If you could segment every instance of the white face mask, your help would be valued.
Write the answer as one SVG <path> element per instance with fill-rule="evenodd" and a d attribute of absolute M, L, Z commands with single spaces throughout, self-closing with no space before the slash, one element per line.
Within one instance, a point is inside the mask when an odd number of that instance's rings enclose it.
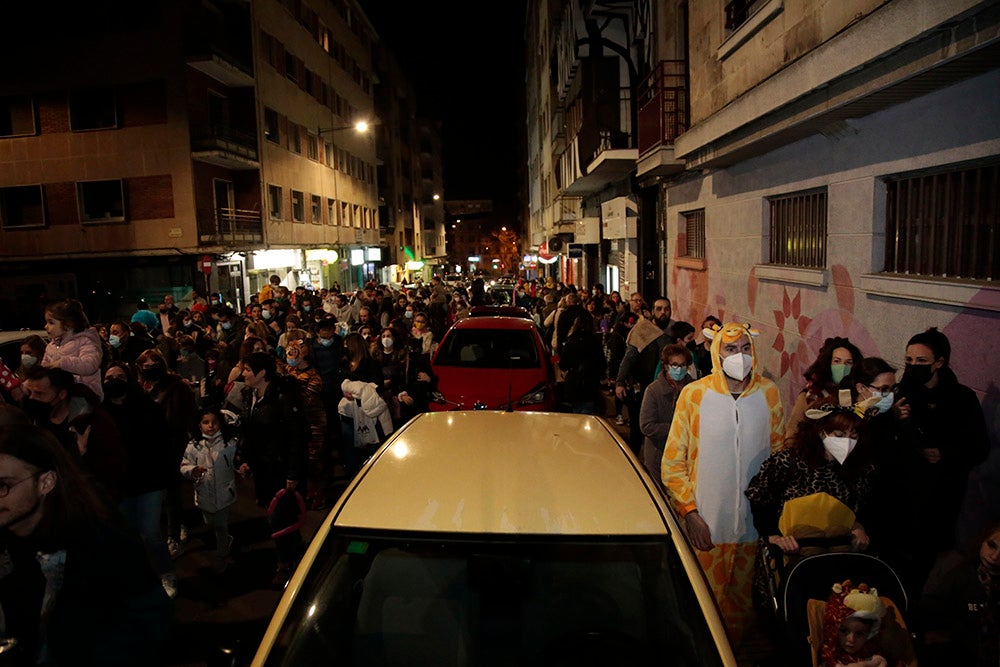
<path fill-rule="evenodd" d="M 832 436 L 823 436 L 823 443 L 824 447 L 829 454 L 841 464 L 843 464 L 858 442 L 856 438 Z"/>
<path fill-rule="evenodd" d="M 753 364 L 753 359 L 751 355 L 743 353 L 744 354 L 734 354 L 727 357 L 722 360 L 722 368 L 725 374 L 731 378 L 738 381 L 742 381 L 750 374 Z"/>

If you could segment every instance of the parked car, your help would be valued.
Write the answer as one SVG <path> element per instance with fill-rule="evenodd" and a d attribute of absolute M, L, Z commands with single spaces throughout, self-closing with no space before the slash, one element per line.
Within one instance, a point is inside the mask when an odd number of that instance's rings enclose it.
<path fill-rule="evenodd" d="M 553 369 L 548 352 L 532 320 L 519 317 L 496 316 L 492 317 L 471 317 L 458 321 L 445 333 L 432 360 L 432 369 L 437 381 L 437 391 L 430 404 L 431 411 L 479 409 L 554 410 L 556 405 Z"/>
<path fill-rule="evenodd" d="M 702 569 L 660 490 L 605 419 L 587 415 L 465 411 L 420 414 L 389 438 L 349 485 L 316 533 L 278 605 L 255 656 L 254 665 L 636 665 L 662 662 L 685 667 L 737 664 Z"/>
<path fill-rule="evenodd" d="M 497 283 L 490 286 L 487 291 L 487 297 L 489 302 L 495 305 L 518 305 L 516 302 L 516 286 L 511 283 L 503 284 Z"/>

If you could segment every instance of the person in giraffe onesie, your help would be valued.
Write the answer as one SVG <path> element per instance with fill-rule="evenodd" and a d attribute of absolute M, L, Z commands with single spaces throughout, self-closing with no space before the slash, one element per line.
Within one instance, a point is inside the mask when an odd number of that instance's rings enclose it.
<path fill-rule="evenodd" d="M 679 395 L 661 463 L 661 477 L 670 499 L 679 516 L 683 517 L 688 536 L 715 596 L 734 647 L 739 645 L 752 619 L 751 585 L 757 538 L 744 490 L 769 454 L 780 447 L 783 439 L 783 413 L 779 390 L 774 383 L 760 374 L 752 338 L 758 333 L 743 324 L 729 323 L 703 330 L 711 341 L 712 373 L 686 386 Z"/>

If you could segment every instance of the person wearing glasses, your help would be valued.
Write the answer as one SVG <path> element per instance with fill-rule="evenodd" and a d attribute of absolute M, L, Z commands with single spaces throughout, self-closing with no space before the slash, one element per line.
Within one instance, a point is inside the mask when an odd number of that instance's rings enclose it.
<path fill-rule="evenodd" d="M 644 437 L 640 453 L 643 464 L 653 479 L 659 481 L 661 464 L 666 441 L 671 425 L 677 400 L 682 388 L 694 380 L 688 370 L 693 355 L 685 345 L 676 343 L 665 346 L 660 356 L 663 369 L 658 378 L 652 382 L 643 396 L 639 417 L 639 424 Z"/>
<path fill-rule="evenodd" d="M 0 601 L 4 614 L 3 637 L 14 641 L 10 664 L 94 665 L 158 664 L 171 630 L 173 607 L 151 566 L 138 534 L 105 502 L 72 457 L 48 431 L 32 424 L 9 423 L 0 427 L 0 567 Z"/>

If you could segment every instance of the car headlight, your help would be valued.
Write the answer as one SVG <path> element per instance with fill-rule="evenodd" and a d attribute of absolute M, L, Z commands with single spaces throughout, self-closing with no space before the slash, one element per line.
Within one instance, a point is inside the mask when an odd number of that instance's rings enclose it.
<path fill-rule="evenodd" d="M 549 389 L 547 383 L 540 383 L 519 398 L 516 404 L 519 406 L 531 405 L 545 403 L 547 400 Z"/>

